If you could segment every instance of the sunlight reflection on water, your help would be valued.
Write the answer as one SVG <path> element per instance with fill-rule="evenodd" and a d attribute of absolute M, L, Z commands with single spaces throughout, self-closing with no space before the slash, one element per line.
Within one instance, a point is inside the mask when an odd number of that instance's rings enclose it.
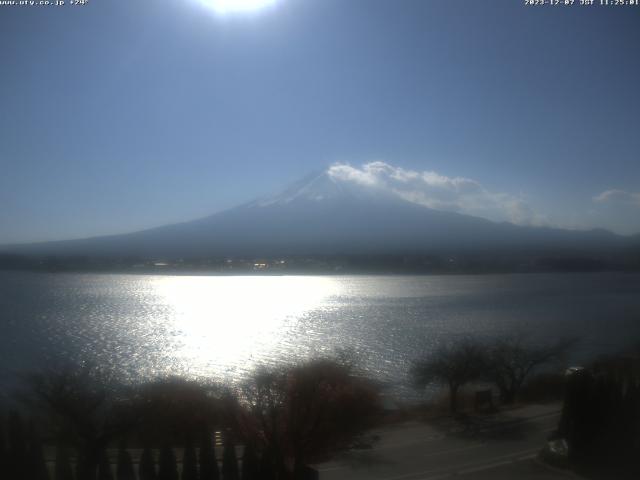
<path fill-rule="evenodd" d="M 547 342 L 566 335 L 582 337 L 571 361 L 577 361 L 601 352 L 612 351 L 640 338 L 640 275 L 610 274 L 573 274 L 442 276 L 185 276 L 91 274 L 42 274 L 19 272 L 0 272 L 0 384 L 20 371 L 31 370 L 59 359 L 93 362 L 133 383 L 160 375 L 182 375 L 240 382 L 257 366 L 350 350 L 364 371 L 388 385 L 396 393 L 407 398 L 412 395 L 407 376 L 412 360 L 433 350 L 438 343 L 463 336 L 488 338 L 521 332 L 536 342 Z"/>
<path fill-rule="evenodd" d="M 160 277 L 153 280 L 152 284 L 159 303 L 165 304 L 171 311 L 171 325 L 182 341 L 174 353 L 193 374 L 204 375 L 213 370 L 241 368 L 250 369 L 278 350 L 281 343 L 297 320 L 306 313 L 318 308 L 339 291 L 339 284 L 330 277 Z"/>

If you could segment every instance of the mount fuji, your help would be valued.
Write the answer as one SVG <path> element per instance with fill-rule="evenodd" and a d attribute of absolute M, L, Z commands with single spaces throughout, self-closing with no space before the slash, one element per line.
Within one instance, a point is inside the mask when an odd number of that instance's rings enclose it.
<path fill-rule="evenodd" d="M 245 256 L 250 257 L 305 255 L 469 254 L 502 251 L 535 253 L 560 252 L 580 254 L 601 253 L 617 250 L 631 244 L 638 244 L 637 238 L 619 236 L 604 230 L 577 231 L 554 228 L 522 226 L 446 211 L 435 210 L 410 201 L 386 189 L 338 178 L 325 171 L 300 180 L 277 195 L 261 198 L 198 220 L 155 228 L 128 234 L 0 247 L 1 252 L 34 255 L 165 258 L 170 259 L 184 258 Z"/>

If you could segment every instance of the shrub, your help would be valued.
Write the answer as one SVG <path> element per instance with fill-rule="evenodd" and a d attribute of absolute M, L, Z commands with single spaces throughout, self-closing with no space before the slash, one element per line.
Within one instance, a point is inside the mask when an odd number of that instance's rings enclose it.
<path fill-rule="evenodd" d="M 486 363 L 486 358 L 483 346 L 471 340 L 467 339 L 461 342 L 445 345 L 439 348 L 435 353 L 414 362 L 411 372 L 416 386 L 422 388 L 433 382 L 446 385 L 449 390 L 449 408 L 451 413 L 458 413 L 458 393 L 461 387 L 468 383 L 480 378 L 485 371 Z"/>

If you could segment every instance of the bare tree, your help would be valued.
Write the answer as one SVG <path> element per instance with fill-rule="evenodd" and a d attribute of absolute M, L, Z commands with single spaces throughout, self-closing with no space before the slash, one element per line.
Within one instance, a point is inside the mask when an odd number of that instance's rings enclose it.
<path fill-rule="evenodd" d="M 559 360 L 575 341 L 570 339 L 564 339 L 547 346 L 535 346 L 527 343 L 521 336 L 500 339 L 488 348 L 485 375 L 486 379 L 495 383 L 499 390 L 501 401 L 506 404 L 512 404 L 515 400 L 518 393 L 528 376 L 538 367 Z"/>
<path fill-rule="evenodd" d="M 455 414 L 458 410 L 458 392 L 462 386 L 481 377 L 486 363 L 486 357 L 482 345 L 469 339 L 445 345 L 436 350 L 433 354 L 414 363 L 411 372 L 416 386 L 423 388 L 432 383 L 444 384 L 449 387 L 450 411 Z"/>
<path fill-rule="evenodd" d="M 31 375 L 27 378 L 28 391 L 20 395 L 36 416 L 40 416 L 48 424 L 51 434 L 64 445 L 73 445 L 78 448 L 79 454 L 76 469 L 80 476 L 93 476 L 98 468 L 101 453 L 108 443 L 130 429 L 135 421 L 130 414 L 125 401 L 115 392 L 119 389 L 114 382 L 92 365 L 58 365 Z"/>
<path fill-rule="evenodd" d="M 146 442 L 150 444 L 166 443 L 185 444 L 201 436 L 204 431 L 209 432 L 215 429 L 221 420 L 223 410 L 221 396 L 217 386 L 211 383 L 204 383 L 178 377 L 167 377 L 157 379 L 149 383 L 144 384 L 135 389 L 132 404 L 132 411 L 138 422 L 137 433 Z"/>
<path fill-rule="evenodd" d="M 181 477 L 182 480 L 198 480 L 197 457 L 195 448 L 191 438 L 188 438 L 185 447 L 183 451 L 182 472 Z"/>
<path fill-rule="evenodd" d="M 201 439 L 199 457 L 199 462 L 200 466 L 199 475 L 201 480 L 219 480 L 220 476 L 214 448 L 213 444 L 213 440 L 209 432 L 205 430 L 201 435 Z"/>
<path fill-rule="evenodd" d="M 136 477 L 132 458 L 125 445 L 124 442 L 121 442 L 118 449 L 117 458 L 116 476 L 117 480 L 135 480 Z"/>
<path fill-rule="evenodd" d="M 138 475 L 140 480 L 157 480 L 157 474 L 155 464 L 154 454 L 150 448 L 146 447 L 143 451 L 140 458 L 138 468 Z"/>
<path fill-rule="evenodd" d="M 328 360 L 320 360 L 273 371 L 261 371 L 244 389 L 242 402 L 246 408 L 239 414 L 239 429 L 246 442 L 251 443 L 262 451 L 262 468 L 267 469 L 274 478 L 292 478 L 295 471 L 303 468 L 306 463 L 326 459 L 333 453 L 352 445 L 362 432 L 372 425 L 379 407 L 378 389 L 368 381 L 355 375 L 350 367 Z"/>

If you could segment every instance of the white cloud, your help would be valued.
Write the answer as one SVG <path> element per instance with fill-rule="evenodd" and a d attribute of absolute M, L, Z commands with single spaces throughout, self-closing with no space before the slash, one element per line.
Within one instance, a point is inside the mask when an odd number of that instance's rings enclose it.
<path fill-rule="evenodd" d="M 640 192 L 628 192 L 623 190 L 611 189 L 612 190 L 607 190 L 593 197 L 594 202 L 601 204 L 621 205 L 634 206 L 640 208 Z"/>
<path fill-rule="evenodd" d="M 594 204 L 588 213 L 591 219 L 590 223 L 607 228 L 621 234 L 638 234 L 640 231 L 640 192 L 631 192 L 619 189 L 608 189 L 591 198 Z"/>
<path fill-rule="evenodd" d="M 538 225 L 546 223 L 544 217 L 538 214 L 521 198 L 510 194 L 489 191 L 478 182 L 472 179 L 461 177 L 448 177 L 433 171 L 416 171 L 399 168 L 380 161 L 365 164 L 358 168 L 345 164 L 336 164 L 329 168 L 329 175 L 336 179 L 367 186 L 374 186 L 393 193 L 409 201 L 434 209 L 458 212 L 487 218 L 498 221 L 506 220 L 514 223 L 528 225 Z"/>

